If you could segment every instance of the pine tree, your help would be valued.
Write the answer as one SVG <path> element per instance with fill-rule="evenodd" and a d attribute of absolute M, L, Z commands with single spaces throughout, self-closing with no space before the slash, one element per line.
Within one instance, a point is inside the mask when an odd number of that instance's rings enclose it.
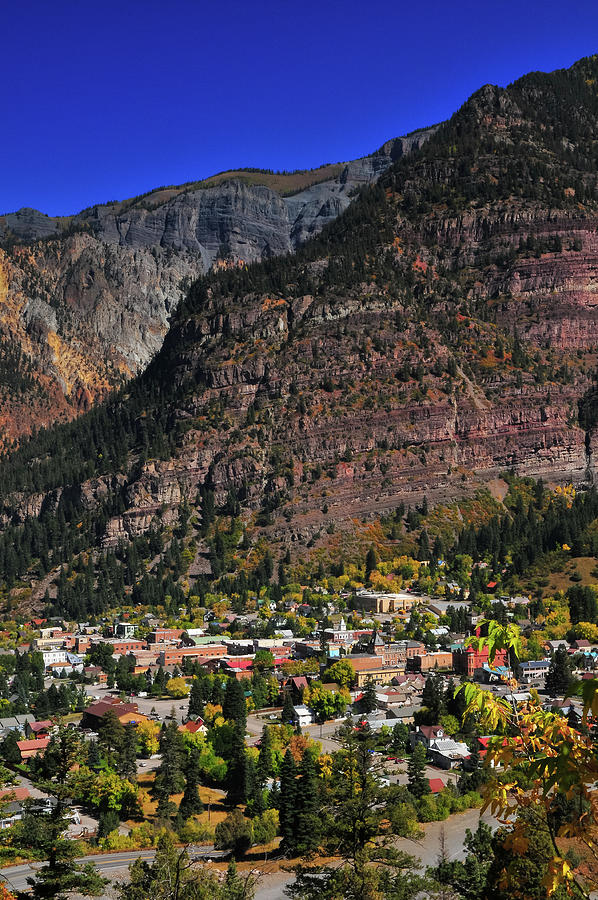
<path fill-rule="evenodd" d="M 295 847 L 296 807 L 297 793 L 297 771 L 292 753 L 288 748 L 282 762 L 280 781 L 280 799 L 279 812 L 280 830 L 282 838 L 281 843 L 281 848 L 286 855 L 294 855 Z"/>
<path fill-rule="evenodd" d="M 179 808 L 179 812 L 182 818 L 185 819 L 192 815 L 198 815 L 202 813 L 204 808 L 198 789 L 200 777 L 200 770 L 197 750 L 193 749 L 188 759 L 185 769 L 185 790 Z"/>
<path fill-rule="evenodd" d="M 431 675 L 427 677 L 422 693 L 422 704 L 428 711 L 429 724 L 437 724 L 442 713 L 444 701 L 444 694 L 442 680 L 440 676 L 436 675 Z"/>
<path fill-rule="evenodd" d="M 119 755 L 119 773 L 122 777 L 131 781 L 135 781 L 137 776 L 137 755 L 138 743 L 136 731 L 136 726 L 130 721 L 124 728 L 124 735 L 121 749 Z"/>
<path fill-rule="evenodd" d="M 366 557 L 365 566 L 365 573 L 366 579 L 369 579 L 371 573 L 377 569 L 378 563 L 378 557 L 373 547 L 368 550 Z"/>
<path fill-rule="evenodd" d="M 242 683 L 233 677 L 229 679 L 226 687 L 223 705 L 223 714 L 226 719 L 231 720 L 244 730 L 246 725 L 247 717 L 247 707 L 244 689 Z"/>
<path fill-rule="evenodd" d="M 192 683 L 189 700 L 188 715 L 203 717 L 205 706 L 201 681 L 199 678 L 195 678 Z"/>
<path fill-rule="evenodd" d="M 320 843 L 322 821 L 319 798 L 318 780 L 312 754 L 306 751 L 303 756 L 299 768 L 299 777 L 296 789 L 295 844 L 296 851 L 304 855 L 316 851 Z"/>
<path fill-rule="evenodd" d="M 274 755 L 271 734 L 269 726 L 265 725 L 262 730 L 257 768 L 258 772 L 258 776 L 263 783 L 273 774 L 274 768 Z"/>
<path fill-rule="evenodd" d="M 228 784 L 227 801 L 231 804 L 246 803 L 248 790 L 248 783 L 251 773 L 245 746 L 245 730 L 236 723 L 233 733 L 231 752 L 228 768 Z"/>
<path fill-rule="evenodd" d="M 361 700 L 361 706 L 366 715 L 372 712 L 377 708 L 376 685 L 371 677 L 367 679 Z"/>
<path fill-rule="evenodd" d="M 125 729 L 114 710 L 108 710 L 102 717 L 98 730 L 98 742 L 107 760 L 116 768 L 118 759 L 122 751 L 124 741 Z"/>
<path fill-rule="evenodd" d="M 554 654 L 545 681 L 545 687 L 550 696 L 557 697 L 565 695 L 568 689 L 571 679 L 571 664 L 567 650 L 563 647 L 558 647 Z"/>
<path fill-rule="evenodd" d="M 408 789 L 411 794 L 418 799 L 430 792 L 429 782 L 425 774 L 426 762 L 426 751 L 424 746 L 421 742 L 417 742 L 409 760 L 407 769 L 408 775 Z"/>
<path fill-rule="evenodd" d="M 154 784 L 153 793 L 158 801 L 156 813 L 158 817 L 167 817 L 173 813 L 175 809 L 174 805 L 170 800 L 170 796 L 181 791 L 184 785 L 184 778 L 182 770 L 182 762 L 184 752 L 180 735 L 176 723 L 172 722 L 162 731 L 160 743 L 161 764 L 157 772 Z"/>
<path fill-rule="evenodd" d="M 293 722 L 295 717 L 295 713 L 290 690 L 286 689 L 281 716 L 283 723 L 288 724 Z"/>

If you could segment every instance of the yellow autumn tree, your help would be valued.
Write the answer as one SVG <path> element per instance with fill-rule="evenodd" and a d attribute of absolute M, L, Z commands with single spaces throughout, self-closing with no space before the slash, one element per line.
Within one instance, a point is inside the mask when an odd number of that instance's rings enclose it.
<path fill-rule="evenodd" d="M 595 787 L 598 777 L 598 759 L 593 737 L 571 726 L 561 714 L 544 710 L 536 692 L 531 692 L 530 699 L 522 703 L 492 694 L 471 683 L 465 683 L 457 690 L 463 693 L 466 703 L 464 718 L 473 716 L 482 732 L 491 733 L 485 762 L 492 774 L 486 787 L 484 809 L 489 809 L 510 832 L 509 845 L 513 852 L 524 856 L 530 841 L 529 822 L 533 817 L 534 830 L 542 830 L 548 837 L 553 854 L 544 883 L 548 898 L 562 885 L 574 897 L 589 898 L 598 881 L 593 882 L 589 867 L 585 867 L 583 881 L 566 860 L 560 839 L 573 838 L 585 846 L 587 853 L 598 862 L 598 849 L 595 844 L 595 833 L 598 827 L 598 797 Z M 481 621 L 489 633 L 485 637 L 468 639 L 471 645 L 488 646 L 491 665 L 499 649 L 506 649 L 521 658 L 521 644 L 518 626 Z M 598 679 L 584 681 L 581 687 L 584 705 L 584 725 L 589 713 L 598 720 Z M 570 808 L 570 813 L 563 817 L 563 808 Z M 506 884 L 509 876 L 506 869 L 503 874 Z"/>

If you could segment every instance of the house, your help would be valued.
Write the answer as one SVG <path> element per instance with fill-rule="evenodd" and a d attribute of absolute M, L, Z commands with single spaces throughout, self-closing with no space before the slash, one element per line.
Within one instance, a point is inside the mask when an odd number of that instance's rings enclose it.
<path fill-rule="evenodd" d="M 27 723 L 26 725 L 25 732 L 27 738 L 36 738 L 44 736 L 49 736 L 50 731 L 53 727 L 53 722 L 50 720 L 45 720 L 43 721 Z"/>
<path fill-rule="evenodd" d="M 114 712 L 121 723 L 126 724 L 130 722 L 134 723 L 138 723 L 142 721 L 147 721 L 147 717 L 138 712 L 138 707 L 136 703 L 126 703 L 122 701 L 117 697 L 108 697 L 90 705 L 84 710 L 81 721 L 81 727 L 88 728 L 97 731 L 99 724 L 108 711 Z"/>
<path fill-rule="evenodd" d="M 303 695 L 303 691 L 307 688 L 308 684 L 307 679 L 305 675 L 298 676 L 290 676 L 284 685 L 284 689 L 292 691 L 292 696 L 296 699 L 300 699 Z"/>
<path fill-rule="evenodd" d="M 314 723 L 315 717 L 312 711 L 306 705 L 298 705 L 294 707 L 294 714 L 295 724 L 304 727 Z"/>
<path fill-rule="evenodd" d="M 520 663 L 518 667 L 518 677 L 521 682 L 528 683 L 536 680 L 545 678 L 548 673 L 551 663 L 550 659 L 545 659 L 541 660 L 532 660 Z"/>
<path fill-rule="evenodd" d="M 6 804 L 3 809 L 0 815 L 0 829 L 4 829 L 9 827 L 22 818 L 23 802 L 30 798 L 30 791 L 26 788 L 19 787 L 0 789 L 0 803 Z"/>
<path fill-rule="evenodd" d="M 467 744 L 455 741 L 451 738 L 439 738 L 430 742 L 428 749 L 428 756 L 432 764 L 441 768 L 448 770 L 460 765 L 464 760 L 469 758 L 470 752 Z"/>
<path fill-rule="evenodd" d="M 0 718 L 0 735 L 4 736 L 11 731 L 25 731 L 27 724 L 35 721 L 35 716 L 32 714 L 23 714 L 15 716 Z"/>
<path fill-rule="evenodd" d="M 46 736 L 30 740 L 17 741 L 17 746 L 20 752 L 22 761 L 32 758 L 44 753 L 50 741 L 50 737 Z"/>
<path fill-rule="evenodd" d="M 441 740 L 445 738 L 445 733 L 443 728 L 439 725 L 432 726 L 426 725 L 420 725 L 410 737 L 412 748 L 415 747 L 416 743 L 422 743 L 427 750 L 433 741 L 440 739 Z"/>
<path fill-rule="evenodd" d="M 207 734 L 207 728 L 204 723 L 203 719 L 199 718 L 194 721 L 188 721 L 180 726 L 179 725 L 178 731 L 182 733 L 193 734 L 199 733 L 203 734 Z"/>

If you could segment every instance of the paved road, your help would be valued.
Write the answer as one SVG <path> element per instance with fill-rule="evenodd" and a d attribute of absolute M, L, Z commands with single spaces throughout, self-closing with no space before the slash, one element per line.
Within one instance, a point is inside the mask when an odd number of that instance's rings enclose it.
<path fill-rule="evenodd" d="M 151 850 L 127 851 L 83 857 L 76 860 L 77 863 L 93 862 L 100 873 L 106 877 L 111 877 L 124 874 L 130 865 L 137 859 L 153 860 L 156 850 Z M 31 876 L 36 870 L 41 867 L 42 863 L 23 864 L 0 869 L 0 881 L 5 881 L 8 887 L 14 890 L 27 890 L 27 877 Z M 226 858 L 228 854 L 224 851 L 216 851 L 212 846 L 204 849 L 198 849 L 190 853 L 192 858 L 213 860 Z"/>

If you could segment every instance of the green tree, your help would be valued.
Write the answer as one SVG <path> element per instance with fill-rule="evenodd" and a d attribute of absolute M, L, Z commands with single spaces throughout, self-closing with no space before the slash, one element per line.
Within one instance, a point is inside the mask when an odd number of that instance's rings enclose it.
<path fill-rule="evenodd" d="M 240 727 L 245 730 L 247 718 L 247 707 L 243 683 L 235 678 L 229 678 L 225 691 L 223 706 L 223 712 L 224 718 L 233 721 Z"/>
<path fill-rule="evenodd" d="M 366 580 L 370 578 L 371 573 L 377 569 L 378 563 L 378 557 L 376 552 L 374 548 L 370 547 L 366 556 L 365 565 L 365 574 Z"/>
<path fill-rule="evenodd" d="M 251 846 L 252 842 L 252 832 L 251 823 L 243 814 L 239 809 L 234 809 L 227 817 L 216 826 L 215 833 L 215 847 L 218 849 L 231 849 L 236 858 L 243 856 Z"/>
<path fill-rule="evenodd" d="M 112 767 L 116 768 L 119 759 L 123 749 L 125 733 L 124 727 L 114 710 L 109 710 L 103 715 L 98 728 L 98 742 L 105 758 Z"/>
<path fill-rule="evenodd" d="M 175 722 L 171 722 L 162 732 L 160 741 L 161 763 L 157 771 L 153 789 L 153 793 L 158 802 L 156 813 L 159 817 L 167 817 L 175 812 L 175 805 L 170 800 L 171 795 L 180 792 L 183 788 L 185 781 L 182 769 L 184 753 L 182 739 Z"/>
<path fill-rule="evenodd" d="M 279 812 L 280 830 L 282 838 L 281 843 L 281 850 L 288 855 L 293 855 L 295 849 L 296 835 L 296 827 L 297 779 L 297 772 L 293 756 L 289 748 L 283 758 L 280 779 L 280 799 Z"/>
<path fill-rule="evenodd" d="M 255 654 L 253 661 L 253 671 L 260 673 L 270 670 L 274 667 L 274 662 L 275 662 L 273 654 L 268 649 L 259 649 Z"/>
<path fill-rule="evenodd" d="M 281 716 L 283 723 L 288 724 L 293 722 L 295 717 L 294 707 L 291 696 L 291 692 L 287 689 L 285 692 L 283 706 Z"/>
<path fill-rule="evenodd" d="M 137 757 L 138 743 L 135 723 L 130 722 L 125 725 L 124 730 L 122 745 L 119 755 L 119 773 L 122 777 L 131 781 L 135 781 L 137 776 Z"/>
<path fill-rule="evenodd" d="M 360 704 L 363 711 L 367 714 L 373 712 L 377 707 L 376 686 L 372 678 L 367 678 Z"/>
<path fill-rule="evenodd" d="M 347 660 L 337 660 L 326 670 L 325 677 L 327 682 L 335 683 L 343 688 L 347 688 L 351 686 L 355 680 L 355 672 L 351 663 Z"/>
<path fill-rule="evenodd" d="M 187 819 L 189 816 L 202 814 L 204 808 L 203 803 L 199 795 L 199 784 L 200 776 L 199 753 L 195 748 L 191 748 L 185 767 L 185 790 L 179 808 L 179 813 L 183 819 Z"/>
<path fill-rule="evenodd" d="M 257 767 L 259 778 L 264 782 L 274 773 L 275 763 L 274 751 L 270 727 L 268 725 L 264 725 L 261 736 Z"/>
<path fill-rule="evenodd" d="M 545 681 L 545 687 L 550 696 L 554 697 L 558 697 L 566 694 L 570 684 L 572 675 L 571 662 L 567 650 L 563 647 L 558 647 L 554 653 L 550 665 Z"/>
<path fill-rule="evenodd" d="M 485 888 L 484 900 L 510 900 L 514 895 L 514 884 L 518 895 L 530 900 L 544 900 L 547 896 L 547 882 L 550 878 L 550 867 L 554 857 L 554 850 L 543 808 L 529 808 L 518 812 L 518 822 L 525 825 L 525 851 L 514 848 L 507 829 L 501 829 L 494 835 L 492 860 L 488 870 Z M 574 889 L 570 895 L 565 886 L 560 886 L 550 895 L 553 900 L 564 900 L 568 897 L 577 895 Z"/>
<path fill-rule="evenodd" d="M 424 746 L 421 742 L 417 742 L 409 759 L 407 768 L 408 776 L 408 788 L 410 793 L 419 800 L 426 794 L 430 792 L 430 788 L 428 779 L 425 774 L 426 764 L 426 751 Z"/>
<path fill-rule="evenodd" d="M 332 774 L 326 787 L 326 795 L 322 812 L 324 831 L 324 845 L 327 851 L 341 857 L 341 865 L 307 868 L 300 866 L 296 868 L 296 881 L 287 888 L 288 895 L 296 900 L 372 900 L 376 898 L 392 900 L 411 900 L 427 886 L 425 880 L 417 874 L 414 858 L 392 848 L 392 835 L 386 833 L 385 822 L 387 789 L 380 787 L 375 775 L 372 752 L 375 740 L 369 729 L 344 728 L 339 734 L 343 747 L 334 754 Z"/>
<path fill-rule="evenodd" d="M 316 851 L 319 845 L 321 834 L 321 817 L 318 779 L 312 754 L 307 750 L 303 755 L 299 768 L 299 777 L 296 789 L 295 838 L 295 848 L 298 853 L 305 855 Z"/>
<path fill-rule="evenodd" d="M 485 900 L 488 895 L 487 891 L 488 873 L 494 859 L 494 845 L 492 829 L 485 822 L 480 822 L 475 833 L 467 828 L 464 846 L 468 852 L 464 861 L 441 860 L 439 865 L 429 873 L 441 885 L 450 885 L 463 900 Z"/>
<path fill-rule="evenodd" d="M 84 896 L 97 896 L 102 894 L 107 881 L 100 876 L 92 863 L 80 867 L 74 861 L 79 854 L 77 843 L 68 838 L 68 800 L 69 790 L 66 782 L 72 767 L 84 757 L 79 737 L 72 730 L 60 725 L 57 734 L 53 739 L 53 779 L 43 782 L 39 782 L 39 786 L 55 799 L 53 805 L 49 811 L 44 800 L 33 799 L 27 802 L 20 826 L 21 844 L 35 851 L 46 863 L 27 880 L 31 890 L 26 896 L 41 900 L 65 900 L 71 893 L 78 893 Z"/>
<path fill-rule="evenodd" d="M 422 705 L 427 709 L 428 713 L 429 724 L 438 724 L 444 705 L 444 695 L 442 678 L 438 675 L 429 675 L 426 679 L 422 693 Z"/>
<path fill-rule="evenodd" d="M 194 716 L 203 717 L 205 706 L 204 695 L 202 685 L 202 680 L 195 678 L 192 683 L 189 700 L 188 712 L 189 716 Z"/>

